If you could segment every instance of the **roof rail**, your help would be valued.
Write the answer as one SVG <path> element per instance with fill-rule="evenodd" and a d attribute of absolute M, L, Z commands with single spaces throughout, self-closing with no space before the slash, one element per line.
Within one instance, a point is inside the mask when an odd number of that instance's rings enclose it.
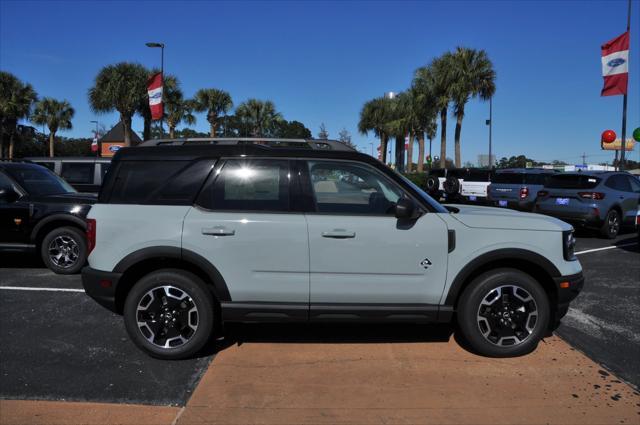
<path fill-rule="evenodd" d="M 252 145 L 263 146 L 267 148 L 311 149 L 318 150 L 355 151 L 353 148 L 339 141 L 334 140 L 306 139 L 265 138 L 182 138 L 180 139 L 162 139 L 148 140 L 138 145 L 138 147 L 161 146 L 209 145 L 219 146 Z"/>

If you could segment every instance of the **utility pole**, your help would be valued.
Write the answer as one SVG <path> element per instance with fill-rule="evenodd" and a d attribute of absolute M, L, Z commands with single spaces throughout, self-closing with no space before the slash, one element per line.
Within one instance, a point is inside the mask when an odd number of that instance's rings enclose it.
<path fill-rule="evenodd" d="M 586 166 L 586 154 L 587 153 L 583 152 L 582 157 L 582 165 Z"/>
<path fill-rule="evenodd" d="M 486 123 L 489 127 L 489 150 L 488 167 L 490 170 L 493 166 L 492 161 L 492 97 L 490 97 L 489 103 L 490 105 L 489 118 L 486 122 Z"/>

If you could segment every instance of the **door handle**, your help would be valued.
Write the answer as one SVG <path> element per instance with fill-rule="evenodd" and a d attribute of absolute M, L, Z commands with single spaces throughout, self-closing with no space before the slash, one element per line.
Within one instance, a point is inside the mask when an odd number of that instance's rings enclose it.
<path fill-rule="evenodd" d="M 335 229 L 331 231 L 322 232 L 322 237 L 329 238 L 342 239 L 351 238 L 355 238 L 356 234 L 357 233 L 349 231 L 342 229 Z"/>
<path fill-rule="evenodd" d="M 201 231 L 203 235 L 224 236 L 231 236 L 235 235 L 235 231 L 236 230 L 227 228 L 224 226 L 214 226 L 216 227 L 206 228 L 202 228 L 202 231 Z"/>

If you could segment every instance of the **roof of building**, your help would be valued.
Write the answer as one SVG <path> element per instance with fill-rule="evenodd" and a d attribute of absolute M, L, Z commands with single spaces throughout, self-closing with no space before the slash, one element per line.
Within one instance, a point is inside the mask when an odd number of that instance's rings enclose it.
<path fill-rule="evenodd" d="M 121 120 L 118 124 L 117 124 L 99 140 L 99 143 L 108 142 L 124 142 L 124 126 Z M 133 131 L 131 131 L 131 143 L 135 145 L 136 144 L 142 143 L 143 140 Z"/>

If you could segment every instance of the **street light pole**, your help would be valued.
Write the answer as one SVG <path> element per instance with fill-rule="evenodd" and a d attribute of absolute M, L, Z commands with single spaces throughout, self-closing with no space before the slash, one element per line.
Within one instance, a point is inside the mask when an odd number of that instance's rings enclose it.
<path fill-rule="evenodd" d="M 491 169 L 493 165 L 492 162 L 492 98 L 491 96 L 489 100 L 490 106 L 490 114 L 488 122 L 489 128 L 489 153 L 488 164 L 488 168 Z"/>
<path fill-rule="evenodd" d="M 161 48 L 161 66 L 162 88 L 162 97 L 161 102 L 164 98 L 164 52 L 165 44 L 156 42 L 147 42 L 145 46 L 152 48 Z M 163 125 L 163 120 L 164 116 L 162 115 L 160 119 L 160 126 L 161 138 L 165 137 L 164 136 Z"/>
<path fill-rule="evenodd" d="M 95 134 L 96 142 L 97 144 L 98 136 L 98 130 L 99 122 L 96 120 L 92 120 L 91 123 L 95 123 L 96 127 Z M 99 153 L 99 149 L 97 149 L 96 152 L 96 157 L 98 157 Z"/>
<path fill-rule="evenodd" d="M 374 154 L 373 143 L 370 142 L 369 144 L 371 145 L 371 155 L 373 158 Z"/>

